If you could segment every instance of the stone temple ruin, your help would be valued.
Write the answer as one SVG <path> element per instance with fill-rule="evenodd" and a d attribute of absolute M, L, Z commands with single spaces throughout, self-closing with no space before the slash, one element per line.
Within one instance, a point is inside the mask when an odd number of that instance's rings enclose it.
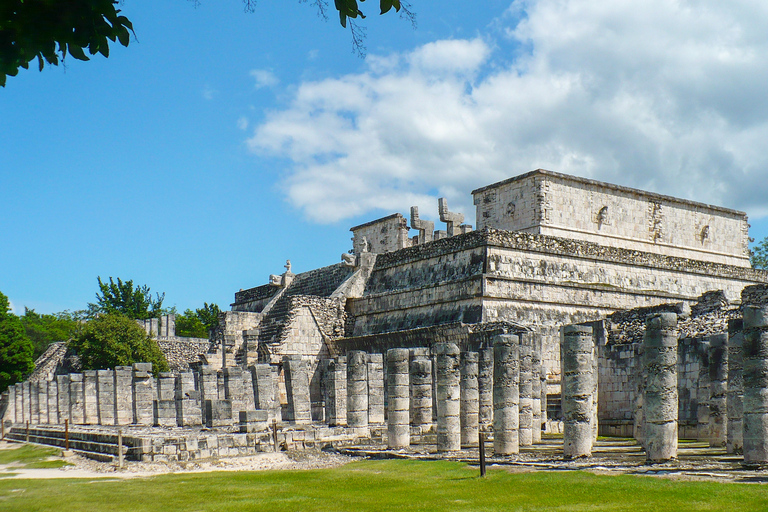
<path fill-rule="evenodd" d="M 127 457 L 142 460 L 181 460 L 258 452 L 286 446 L 375 442 L 400 450 L 427 441 L 441 454 L 477 446 L 480 432 L 486 433 L 497 456 L 513 455 L 542 440 L 542 432 L 562 432 L 564 458 L 589 456 L 598 434 L 636 438 L 651 462 L 676 458 L 678 438 L 699 439 L 744 455 L 744 463 L 768 463 L 768 384 L 763 373 L 768 341 L 768 272 L 750 268 L 747 217 L 741 212 L 538 169 L 473 191 L 477 227 L 473 229 L 440 198 L 437 208 L 443 231 L 411 209 L 409 220 L 399 213 L 351 228 L 353 249 L 334 265 L 294 275 L 289 261 L 283 274 L 270 276 L 267 284 L 238 291 L 209 340 L 176 338 L 171 316 L 144 326 L 156 336 L 174 371 L 153 378 L 149 364 L 79 372 L 61 346 L 52 348 L 36 377 L 11 387 L 2 398 L 3 425 L 9 437 L 62 445 L 65 433 L 76 450 L 116 454 L 115 426 L 124 426 Z"/>

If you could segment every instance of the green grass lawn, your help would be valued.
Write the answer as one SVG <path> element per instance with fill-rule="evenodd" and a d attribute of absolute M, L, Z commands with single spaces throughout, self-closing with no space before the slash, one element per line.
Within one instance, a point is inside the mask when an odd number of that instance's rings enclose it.
<path fill-rule="evenodd" d="M 60 456 L 62 452 L 60 448 L 24 444 L 17 448 L 0 450 L 0 464 L 10 464 L 14 467 L 23 468 L 59 468 L 70 464 L 62 460 L 46 460 L 50 457 Z"/>
<path fill-rule="evenodd" d="M 0 510 L 6 512 L 58 511 L 303 511 L 458 511 L 668 511 L 768 511 L 768 488 L 762 485 L 697 482 L 675 482 L 659 478 L 622 476 L 598 476 L 583 472 L 544 472 L 512 474 L 500 469 L 489 470 L 486 478 L 480 479 L 476 469 L 454 462 L 389 460 L 356 462 L 339 468 L 307 471 L 230 472 L 168 475 L 123 481 L 109 480 L 0 480 Z"/>

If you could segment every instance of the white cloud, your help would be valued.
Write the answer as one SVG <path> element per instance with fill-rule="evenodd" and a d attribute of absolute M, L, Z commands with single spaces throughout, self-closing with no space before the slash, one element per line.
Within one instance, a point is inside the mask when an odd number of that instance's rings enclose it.
<path fill-rule="evenodd" d="M 208 85 L 207 85 L 203 88 L 202 93 L 202 95 L 204 99 L 208 100 L 212 100 L 218 93 L 218 91 L 212 88 Z"/>
<path fill-rule="evenodd" d="M 248 128 L 249 124 L 248 118 L 244 116 L 240 116 L 237 121 L 237 125 L 238 129 L 242 130 L 246 130 Z"/>
<path fill-rule="evenodd" d="M 250 71 L 250 75 L 255 79 L 255 88 L 258 89 L 266 87 L 273 87 L 279 84 L 279 80 L 275 74 L 270 70 L 261 70 L 258 69 Z"/>
<path fill-rule="evenodd" d="M 376 209 L 406 213 L 409 205 L 418 203 L 425 218 L 437 212 L 433 193 L 448 197 L 452 210 L 473 214 L 469 190 L 539 167 L 746 210 L 753 216 L 768 215 L 768 154 L 762 148 L 768 138 L 768 31 L 768 6 L 756 1 L 717 2 L 706 0 L 672 2 L 653 0 L 647 2 L 566 0 L 555 2 L 530 0 L 513 3 L 508 13 L 498 20 L 516 50 L 514 61 L 483 39 L 435 41 L 404 55 L 370 56 L 364 72 L 321 81 L 301 83 L 287 108 L 270 114 L 247 142 L 256 153 L 286 156 L 294 163 L 282 185 L 289 201 L 317 222 L 331 222 Z"/>

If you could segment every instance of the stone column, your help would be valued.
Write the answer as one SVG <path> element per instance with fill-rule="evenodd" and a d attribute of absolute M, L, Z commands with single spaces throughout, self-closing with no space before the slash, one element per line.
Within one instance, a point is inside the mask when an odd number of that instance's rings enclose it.
<path fill-rule="evenodd" d="M 728 383 L 727 406 L 728 421 L 727 426 L 727 452 L 731 454 L 743 454 L 743 340 L 742 323 L 740 319 L 729 321 L 729 330 L 728 349 L 729 353 L 728 368 Z"/>
<path fill-rule="evenodd" d="M 58 394 L 57 399 L 58 403 L 59 423 L 63 424 L 64 420 L 68 420 L 71 425 L 73 422 L 70 409 L 70 382 L 69 375 L 57 375 L 56 377 Z"/>
<path fill-rule="evenodd" d="M 14 385 L 15 389 L 16 398 L 15 405 L 15 417 L 17 423 L 25 423 L 24 402 L 23 387 L 22 383 L 18 383 Z"/>
<path fill-rule="evenodd" d="M 201 392 L 201 403 L 203 415 L 203 424 L 209 424 L 207 416 L 208 409 L 205 405 L 207 401 L 217 402 L 219 399 L 217 371 L 212 365 L 204 365 L 200 367 L 200 373 L 198 374 L 199 382 L 199 388 Z"/>
<path fill-rule="evenodd" d="M 268 364 L 258 364 L 250 368 L 254 384 L 254 396 L 256 409 L 261 410 L 266 410 L 268 413 L 268 421 L 276 420 L 281 422 L 281 408 L 279 402 L 275 399 L 276 393 L 276 389 L 272 366 Z"/>
<path fill-rule="evenodd" d="M 8 389 L 8 406 L 6 414 L 6 418 L 13 424 L 17 423 L 16 414 L 16 385 L 11 385 Z"/>
<path fill-rule="evenodd" d="M 709 443 L 711 447 L 725 447 L 727 440 L 727 382 L 729 361 L 728 356 L 728 334 L 716 334 L 709 337 L 709 363 L 710 391 L 710 409 L 709 422 L 710 432 Z"/>
<path fill-rule="evenodd" d="M 476 352 L 462 352 L 460 358 L 460 401 L 461 447 L 477 447 L 479 438 L 478 434 L 479 430 L 479 393 L 478 384 L 479 362 L 479 354 Z"/>
<path fill-rule="evenodd" d="M 231 401 L 233 418 L 238 419 L 241 411 L 247 410 L 244 401 L 244 395 L 242 369 L 238 367 L 230 367 L 223 369 L 224 387 L 225 394 L 224 398 Z"/>
<path fill-rule="evenodd" d="M 326 371 L 326 419 L 329 426 L 337 426 L 346 425 L 347 413 L 347 380 L 346 357 L 340 357 L 329 360 Z"/>
<path fill-rule="evenodd" d="M 117 425 L 130 425 L 133 421 L 133 400 L 132 377 L 132 366 L 116 366 L 114 372 L 115 408 L 115 417 Z"/>
<path fill-rule="evenodd" d="M 69 406 L 71 421 L 72 424 L 85 424 L 86 422 L 85 411 L 83 374 L 75 373 L 69 375 Z"/>
<path fill-rule="evenodd" d="M 635 375 L 635 383 L 634 381 L 635 394 L 633 406 L 633 437 L 639 444 L 645 448 L 645 426 L 644 403 L 644 396 L 647 380 L 646 367 L 642 362 L 639 366 Z M 644 354 L 645 348 L 644 343 L 637 343 L 637 356 L 641 362 L 644 360 Z"/>
<path fill-rule="evenodd" d="M 89 425 L 99 425 L 99 412 L 97 386 L 97 371 L 93 370 L 87 370 L 83 372 L 84 382 L 83 380 L 84 390 L 85 423 Z"/>
<path fill-rule="evenodd" d="M 254 383 L 251 372 L 247 369 L 241 369 L 241 375 L 243 394 L 242 403 L 245 411 L 251 411 L 256 410 L 255 393 Z M 257 416 L 250 415 L 249 418 L 253 418 Z"/>
<path fill-rule="evenodd" d="M 132 368 L 133 415 L 133 422 L 139 425 L 146 426 L 151 426 L 154 422 L 153 403 L 155 399 L 155 393 L 152 375 L 152 363 L 133 363 Z"/>
<path fill-rule="evenodd" d="M 47 408 L 48 424 L 59 424 L 58 413 L 58 389 L 57 380 L 48 381 L 47 390 Z"/>
<path fill-rule="evenodd" d="M 541 396 L 541 427 L 543 432 L 547 427 L 548 414 L 547 410 L 548 406 L 547 394 L 548 390 L 547 381 L 547 373 L 546 369 L 543 364 L 540 367 Z"/>
<path fill-rule="evenodd" d="M 200 400 L 200 392 L 195 386 L 195 378 L 193 372 L 189 371 L 185 371 L 176 375 L 175 384 L 176 424 L 179 426 L 198 426 L 202 425 L 202 404 Z"/>
<path fill-rule="evenodd" d="M 368 354 L 368 406 L 369 410 L 368 417 L 369 424 L 383 424 L 385 420 L 384 415 L 384 379 L 383 358 L 383 354 Z"/>
<path fill-rule="evenodd" d="M 97 383 L 96 387 L 97 395 L 99 425 L 115 425 L 115 399 L 114 374 L 114 370 L 97 370 Z"/>
<path fill-rule="evenodd" d="M 409 385 L 409 350 L 396 348 L 387 351 L 387 383 L 388 399 L 387 410 L 388 414 L 387 425 L 388 448 L 393 449 L 409 448 L 410 444 Z"/>
<path fill-rule="evenodd" d="M 427 355 L 415 355 L 410 362 L 410 383 L 411 393 L 410 414 L 411 424 L 415 427 L 429 428 L 433 425 L 432 408 L 432 362 Z"/>
<path fill-rule="evenodd" d="M 677 458 L 678 434 L 677 348 L 678 340 L 676 313 L 659 313 L 646 318 L 646 329 L 644 337 L 644 354 L 643 361 L 647 376 L 644 398 L 645 432 L 645 446 L 647 461 L 652 462 L 661 462 Z"/>
<path fill-rule="evenodd" d="M 748 465 L 761 465 L 768 462 L 768 306 L 745 306 L 743 312 L 744 337 L 743 342 L 743 379 L 744 383 L 743 400 L 743 441 L 744 463 Z"/>
<path fill-rule="evenodd" d="M 38 424 L 45 425 L 43 424 L 48 424 L 48 381 L 38 381 L 36 385 L 38 396 Z"/>
<path fill-rule="evenodd" d="M 27 422 L 33 423 L 32 412 L 32 387 L 30 381 L 23 381 L 22 384 L 23 408 L 23 414 L 22 421 L 26 423 Z"/>
<path fill-rule="evenodd" d="M 153 402 L 154 414 L 154 425 L 159 426 L 171 427 L 177 426 L 176 417 L 175 388 L 175 375 L 170 372 L 161 372 L 157 381 L 157 399 Z"/>
<path fill-rule="evenodd" d="M 494 339 L 493 347 L 494 351 L 493 415 L 494 449 L 495 455 L 509 455 L 519 453 L 519 337 L 515 335 L 496 335 Z"/>
<path fill-rule="evenodd" d="M 541 442 L 541 427 L 542 423 L 541 404 L 542 385 L 541 380 L 541 338 L 539 334 L 534 334 L 532 356 L 532 409 L 533 413 L 532 436 L 532 442 L 535 444 Z"/>
<path fill-rule="evenodd" d="M 480 428 L 487 431 L 492 427 L 493 423 L 493 368 L 494 364 L 493 357 L 493 348 L 484 348 L 479 351 L 478 370 L 478 383 L 479 401 L 478 418 Z"/>
<path fill-rule="evenodd" d="M 710 437 L 710 406 L 709 402 L 710 398 L 709 350 L 709 338 L 698 339 L 698 347 L 700 359 L 698 386 L 697 387 L 697 440 L 708 442 Z"/>
<path fill-rule="evenodd" d="M 350 351 L 347 355 L 347 426 L 354 428 L 367 428 L 369 424 L 368 421 L 368 390 L 367 373 L 368 369 L 366 353 L 362 351 Z"/>
<path fill-rule="evenodd" d="M 436 388 L 437 410 L 437 452 L 444 452 L 457 451 L 461 449 L 460 407 L 460 371 L 459 358 L 460 354 L 458 346 L 453 343 L 437 343 L 434 347 L 436 358 Z"/>
<path fill-rule="evenodd" d="M 41 419 L 40 408 L 40 382 L 30 382 L 30 424 L 35 424 L 37 425 L 42 423 Z"/>
<path fill-rule="evenodd" d="M 298 424 L 310 424 L 312 421 L 309 388 L 309 379 L 307 365 L 299 356 L 283 356 L 283 363 L 286 391 L 288 420 Z"/>
<path fill-rule="evenodd" d="M 520 363 L 519 384 L 519 446 L 531 446 L 533 443 L 533 402 L 532 392 L 533 388 L 532 379 L 533 375 L 532 362 L 531 333 L 522 333 L 520 337 L 519 359 Z"/>
<path fill-rule="evenodd" d="M 570 325 L 563 328 L 562 358 L 561 362 L 562 372 L 561 382 L 562 390 L 562 404 L 564 420 L 564 459 L 570 459 L 581 457 L 590 456 L 593 444 L 592 426 L 594 375 L 592 360 L 593 356 L 593 333 L 590 327 L 575 325 Z"/>

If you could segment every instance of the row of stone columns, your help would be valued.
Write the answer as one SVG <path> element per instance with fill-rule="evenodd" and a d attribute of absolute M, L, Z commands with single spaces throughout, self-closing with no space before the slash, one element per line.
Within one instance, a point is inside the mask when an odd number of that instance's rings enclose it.
<path fill-rule="evenodd" d="M 710 447 L 725 447 L 730 454 L 743 452 L 745 464 L 763 465 L 768 462 L 768 306 L 744 306 L 743 329 L 740 320 L 729 323 L 729 333 L 709 336 L 702 344 L 706 349 L 709 362 L 703 379 L 707 392 L 700 395 L 704 408 L 699 409 L 698 417 L 705 430 L 699 434 L 709 440 Z M 648 461 L 660 462 L 677 458 L 678 435 L 677 315 L 673 313 L 660 313 L 647 318 L 643 346 L 643 369 L 644 373 L 643 416 L 644 444 Z"/>
<path fill-rule="evenodd" d="M 17 383 L 8 390 L 9 406 L 4 418 L 14 423 L 49 424 L 63 424 L 66 420 L 71 424 L 99 425 L 192 426 L 206 424 L 213 426 L 232 425 L 239 413 L 259 408 L 269 412 L 270 419 L 279 417 L 279 404 L 275 399 L 274 375 L 269 365 L 258 365 L 246 371 L 236 368 L 228 368 L 220 372 L 205 366 L 198 372 L 160 373 L 158 378 L 153 377 L 151 363 L 135 363 L 132 367 L 119 366 L 112 370 L 100 370 L 57 376 L 51 381 Z"/>

